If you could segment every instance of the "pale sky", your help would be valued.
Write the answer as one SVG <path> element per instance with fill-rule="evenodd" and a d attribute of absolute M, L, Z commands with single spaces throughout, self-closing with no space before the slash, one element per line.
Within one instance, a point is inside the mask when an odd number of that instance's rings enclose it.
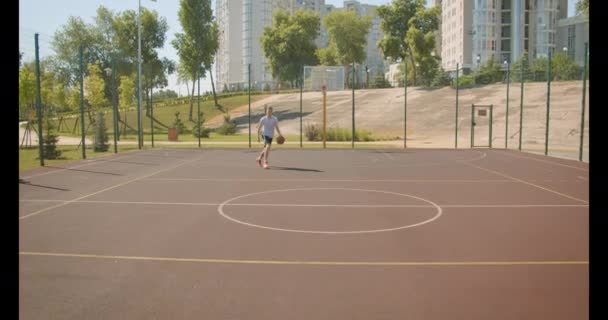
<path fill-rule="evenodd" d="M 86 23 L 92 23 L 98 7 L 102 5 L 114 11 L 137 10 L 138 1 L 133 0 L 19 0 L 19 48 L 24 54 L 25 60 L 31 60 L 34 56 L 34 33 L 38 32 L 40 36 L 40 53 L 41 57 L 53 54 L 50 44 L 54 32 L 67 22 L 69 16 L 81 16 Z M 160 15 L 166 19 L 169 26 L 164 48 L 159 51 L 159 56 L 168 58 L 178 63 L 177 53 L 170 43 L 174 38 L 174 34 L 182 31 L 178 20 L 179 0 L 158 0 L 154 2 L 147 0 L 141 0 L 141 5 L 157 11 Z M 185 84 L 181 88 L 177 85 L 175 76 L 170 76 L 168 89 L 172 89 L 182 95 L 186 94 Z M 361 0 L 359 2 L 376 5 L 387 4 L 391 0 Z M 211 91 L 211 85 L 209 79 L 201 80 L 201 92 Z M 572 16 L 574 12 L 574 0 L 568 0 L 568 16 Z M 332 4 L 337 7 L 342 7 L 343 0 L 326 0 L 326 4 Z M 212 0 L 212 6 L 215 10 L 215 0 Z M 427 6 L 431 1 L 427 0 Z"/>

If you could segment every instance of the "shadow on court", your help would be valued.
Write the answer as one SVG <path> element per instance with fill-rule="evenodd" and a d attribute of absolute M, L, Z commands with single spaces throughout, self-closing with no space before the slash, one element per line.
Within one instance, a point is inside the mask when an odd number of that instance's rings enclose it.
<path fill-rule="evenodd" d="M 293 167 L 278 167 L 274 166 L 276 167 L 270 167 L 271 169 L 278 170 L 296 171 L 305 172 L 313 172 L 320 173 L 325 172 L 320 170 L 314 169 L 299 168 Z"/>

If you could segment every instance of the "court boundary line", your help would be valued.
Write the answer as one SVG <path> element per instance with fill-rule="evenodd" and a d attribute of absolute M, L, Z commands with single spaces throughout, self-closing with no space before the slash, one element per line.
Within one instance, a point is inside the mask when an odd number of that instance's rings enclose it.
<path fill-rule="evenodd" d="M 202 159 L 205 155 L 192 159 L 188 160 L 180 163 L 171 167 L 159 170 L 149 174 L 126 181 L 120 183 L 89 194 L 80 197 L 49 207 L 45 208 L 23 216 L 19 217 L 19 221 L 33 216 L 35 216 L 50 210 L 61 207 L 74 202 L 105 192 L 136 181 L 167 171 L 175 169 L 183 165 Z"/>
<path fill-rule="evenodd" d="M 447 180 L 439 179 L 309 179 L 283 179 L 279 178 L 273 179 L 238 178 L 233 179 L 229 178 L 150 178 L 144 180 L 155 181 L 200 181 L 223 182 L 229 182 L 233 181 L 242 182 L 283 182 L 281 181 L 290 182 L 426 182 L 430 183 L 434 182 L 438 182 L 473 183 L 498 182 L 512 183 L 516 182 L 511 179 L 478 180 L 473 180 L 445 179 Z"/>
<path fill-rule="evenodd" d="M 589 260 L 574 260 L 520 261 L 321 261 L 289 260 L 259 260 L 237 259 L 215 259 L 193 258 L 159 257 L 136 256 L 106 255 L 67 253 L 36 252 L 20 251 L 19 256 L 35 256 L 52 257 L 75 258 L 103 259 L 108 260 L 129 260 L 171 262 L 183 262 L 217 264 L 238 264 L 271 265 L 305 265 L 328 266 L 425 266 L 441 266 L 445 267 L 456 266 L 526 266 L 535 265 L 539 266 L 556 265 L 589 265 Z"/>
<path fill-rule="evenodd" d="M 218 206 L 222 203 L 215 203 L 165 202 L 126 201 L 82 200 L 77 201 L 63 200 L 31 199 L 21 199 L 20 202 L 30 203 L 60 202 L 102 204 L 116 204 L 139 205 L 165 205 L 198 206 Z M 255 207 L 260 206 L 269 207 L 345 207 L 378 208 L 434 208 L 433 206 L 425 205 L 357 205 L 325 204 L 291 204 L 269 203 L 229 203 L 224 206 L 241 206 L 245 207 L 250 206 Z M 443 208 L 518 208 L 571 207 L 581 207 L 579 208 L 589 207 L 589 204 L 486 204 L 463 204 L 447 205 L 437 204 Z"/>
<path fill-rule="evenodd" d="M 583 171 L 588 173 L 590 171 L 587 169 L 569 165 L 567 165 L 552 161 L 540 159 L 536 159 L 531 157 L 523 156 L 519 156 L 511 154 L 513 152 L 505 151 L 501 151 L 499 149 L 497 153 L 500 153 L 501 155 L 505 155 L 516 158 L 521 158 L 523 159 L 535 161 L 547 163 L 559 166 L 571 168 L 578 170 Z"/>
<path fill-rule="evenodd" d="M 583 200 L 551 189 L 534 184 L 526 181 L 495 170 L 491 169 L 484 168 L 473 164 L 467 163 L 465 163 L 465 164 L 476 168 L 482 170 L 489 172 L 506 177 L 510 178 L 517 181 L 543 190 L 546 191 L 574 200 L 587 204 L 588 204 L 588 201 Z"/>

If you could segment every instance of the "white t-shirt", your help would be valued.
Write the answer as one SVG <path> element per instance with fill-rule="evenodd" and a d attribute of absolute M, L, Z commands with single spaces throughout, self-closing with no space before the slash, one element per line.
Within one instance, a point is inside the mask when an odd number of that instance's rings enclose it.
<path fill-rule="evenodd" d="M 274 135 L 275 128 L 278 124 L 278 120 L 274 115 L 269 118 L 265 116 L 260 119 L 260 125 L 263 125 L 264 128 L 263 135 L 272 138 Z"/>

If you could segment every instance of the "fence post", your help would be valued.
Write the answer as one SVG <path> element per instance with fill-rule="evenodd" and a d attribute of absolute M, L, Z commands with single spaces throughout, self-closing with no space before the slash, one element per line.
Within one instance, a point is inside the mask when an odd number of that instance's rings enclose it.
<path fill-rule="evenodd" d="M 154 147 L 154 126 L 153 107 L 153 86 L 151 83 L 150 88 L 150 114 L 151 134 L 151 145 L 153 149 Z"/>
<path fill-rule="evenodd" d="M 509 111 L 509 94 L 510 74 L 510 63 L 507 63 L 507 83 L 506 102 L 506 118 L 505 137 L 505 149 L 508 149 L 508 131 Z"/>
<path fill-rule="evenodd" d="M 251 148 L 251 64 L 248 64 L 248 120 L 249 138 L 248 136 L 249 142 L 249 148 Z"/>
<path fill-rule="evenodd" d="M 303 145 L 302 128 L 302 100 L 303 92 L 304 72 L 302 69 L 302 72 L 300 82 L 300 146 L 302 149 Z"/>
<path fill-rule="evenodd" d="M 458 95 L 459 87 L 458 83 L 459 71 L 459 65 L 457 62 L 456 69 L 456 103 L 455 122 L 455 149 L 457 149 L 458 143 Z"/>
<path fill-rule="evenodd" d="M 38 123 L 38 137 L 39 151 L 40 165 L 44 166 L 43 138 L 42 121 L 43 121 L 42 116 L 41 88 L 40 72 L 39 53 L 39 44 L 38 40 L 39 34 L 35 32 L 35 48 L 36 70 L 36 85 L 37 89 L 36 100 L 37 108 L 36 108 Z"/>
<path fill-rule="evenodd" d="M 580 138 L 579 157 L 579 161 L 582 161 L 583 157 L 583 145 L 584 129 L 585 109 L 586 87 L 586 79 L 587 75 L 586 72 L 588 61 L 588 43 L 585 43 L 585 52 L 584 50 L 585 57 L 583 71 L 583 89 L 582 102 L 581 123 Z"/>
<path fill-rule="evenodd" d="M 114 153 L 117 153 L 118 126 L 117 113 L 117 104 L 116 97 L 117 99 L 116 88 L 116 76 L 115 59 L 116 58 L 112 57 L 112 93 L 113 119 L 114 141 Z"/>
<path fill-rule="evenodd" d="M 81 120 L 80 118 L 81 126 L 81 134 L 82 154 L 82 158 L 86 160 L 86 144 L 85 129 L 84 106 L 84 77 L 83 54 L 83 46 L 81 45 L 79 49 L 80 61 L 80 112 Z"/>
<path fill-rule="evenodd" d="M 520 69 L 521 77 L 521 86 L 520 107 L 520 122 L 519 139 L 519 143 L 518 150 L 521 151 L 522 141 L 523 119 L 523 109 L 524 87 L 524 83 L 525 79 L 524 77 L 525 71 L 525 67 L 526 57 L 524 54 L 521 65 Z"/>
<path fill-rule="evenodd" d="M 550 115 L 550 99 L 551 79 L 552 75 L 551 70 L 551 61 L 552 57 L 551 56 L 551 52 L 549 52 L 548 57 L 547 81 L 547 97 L 546 118 L 546 123 L 545 144 L 545 155 L 548 155 L 548 147 Z"/>
<path fill-rule="evenodd" d="M 407 96 L 407 63 L 405 57 L 404 60 L 404 149 L 408 148 L 407 147 Z"/>
<path fill-rule="evenodd" d="M 352 148 L 354 148 L 355 138 L 355 88 L 355 76 L 356 78 L 355 69 L 355 63 L 353 60 L 352 67 Z"/>
<path fill-rule="evenodd" d="M 197 114 L 198 134 L 198 146 L 200 149 L 201 145 L 201 132 L 200 105 L 200 76 L 198 77 L 197 86 Z"/>

